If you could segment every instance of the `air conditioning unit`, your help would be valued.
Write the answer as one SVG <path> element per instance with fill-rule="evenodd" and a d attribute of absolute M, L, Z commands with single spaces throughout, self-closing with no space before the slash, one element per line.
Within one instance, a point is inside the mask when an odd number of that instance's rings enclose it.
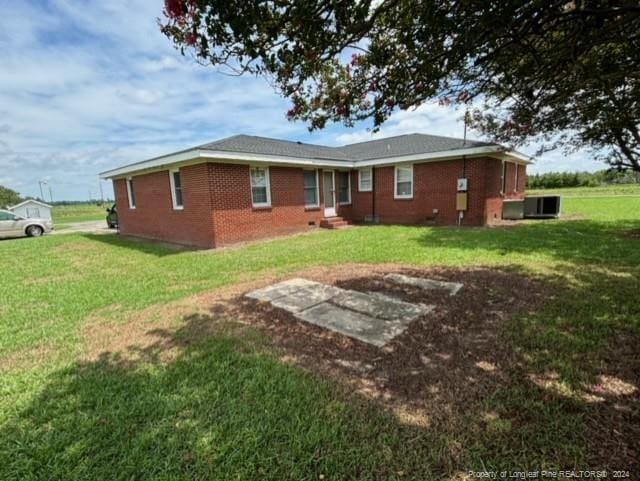
<path fill-rule="evenodd" d="M 524 218 L 524 200 L 518 199 L 505 199 L 503 202 L 502 218 L 509 220 L 518 220 Z"/>
<path fill-rule="evenodd" d="M 560 216 L 561 196 L 550 196 L 527 196 L 524 200 L 524 218 L 556 218 Z"/>

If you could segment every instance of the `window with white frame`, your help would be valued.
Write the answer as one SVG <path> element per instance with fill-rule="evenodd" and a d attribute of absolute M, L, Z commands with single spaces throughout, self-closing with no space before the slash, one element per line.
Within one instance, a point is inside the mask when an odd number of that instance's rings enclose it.
<path fill-rule="evenodd" d="M 319 191 L 318 170 L 304 170 L 303 172 L 304 180 L 303 178 L 304 197 L 305 207 L 315 207 L 319 206 Z"/>
<path fill-rule="evenodd" d="M 395 188 L 394 197 L 397 199 L 408 199 L 413 197 L 413 165 L 409 165 L 405 166 L 395 166 Z"/>
<path fill-rule="evenodd" d="M 128 198 L 129 206 L 130 209 L 135 209 L 136 207 L 135 189 L 134 188 L 133 179 L 130 177 L 126 179 L 126 186 Z"/>
<path fill-rule="evenodd" d="M 350 172 L 338 172 L 338 200 L 339 204 L 346 205 L 351 203 L 350 175 Z"/>
<path fill-rule="evenodd" d="M 517 193 L 518 191 L 518 187 L 519 165 L 516 163 L 514 163 L 515 171 L 515 178 L 514 189 L 514 193 Z"/>
<path fill-rule="evenodd" d="M 358 190 L 362 192 L 370 192 L 372 189 L 372 168 L 372 167 L 359 169 L 358 174 Z"/>
<path fill-rule="evenodd" d="M 169 170 L 171 192 L 173 208 L 176 210 L 180 210 L 183 209 L 183 199 L 181 182 L 180 169 Z"/>
<path fill-rule="evenodd" d="M 250 174 L 252 205 L 255 207 L 267 207 L 271 205 L 270 187 L 269 178 L 269 169 L 266 167 L 251 167 Z"/>

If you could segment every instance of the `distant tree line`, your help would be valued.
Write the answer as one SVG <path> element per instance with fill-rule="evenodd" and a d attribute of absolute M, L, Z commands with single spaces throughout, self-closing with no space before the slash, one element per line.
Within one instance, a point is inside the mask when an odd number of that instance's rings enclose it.
<path fill-rule="evenodd" d="M 103 204 L 102 200 L 98 199 L 94 199 L 78 201 L 64 200 L 51 202 L 44 199 L 40 199 L 39 197 L 35 197 L 29 196 L 23 197 L 16 191 L 4 186 L 0 185 L 0 208 L 6 208 L 17 204 L 24 200 L 31 199 L 40 201 L 55 206 L 66 206 L 79 205 L 94 204 L 101 207 Z M 106 198 L 103 203 L 114 203 L 113 199 Z"/>
<path fill-rule="evenodd" d="M 613 184 L 627 184 L 640 183 L 640 175 L 636 172 L 627 171 L 620 172 L 612 170 L 603 170 L 594 172 L 552 172 L 541 174 L 527 175 L 527 187 L 530 189 L 545 189 L 575 187 L 594 187 Z"/>

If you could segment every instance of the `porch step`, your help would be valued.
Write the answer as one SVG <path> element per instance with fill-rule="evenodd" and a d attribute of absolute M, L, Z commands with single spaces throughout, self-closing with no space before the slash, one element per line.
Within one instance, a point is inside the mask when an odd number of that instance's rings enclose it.
<path fill-rule="evenodd" d="M 349 221 L 345 220 L 344 218 L 339 216 L 331 217 L 323 218 L 320 222 L 320 228 L 335 229 L 345 228 L 350 225 Z"/>

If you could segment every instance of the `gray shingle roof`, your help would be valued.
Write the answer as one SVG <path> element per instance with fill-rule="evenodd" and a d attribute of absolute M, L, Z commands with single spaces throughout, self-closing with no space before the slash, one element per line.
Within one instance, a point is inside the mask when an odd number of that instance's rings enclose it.
<path fill-rule="evenodd" d="M 357 161 L 443 151 L 492 145 L 497 145 L 485 142 L 473 141 L 447 137 L 419 134 L 408 134 L 352 144 L 339 147 L 333 147 L 245 135 L 237 135 L 196 147 L 203 150 L 270 155 L 331 160 Z"/>
<path fill-rule="evenodd" d="M 196 151 L 218 153 L 230 152 L 241 158 L 243 154 L 266 155 L 281 159 L 285 158 L 309 160 L 313 161 L 344 162 L 352 166 L 359 161 L 375 161 L 379 159 L 392 159 L 396 157 L 427 154 L 479 147 L 489 147 L 498 151 L 504 150 L 500 145 L 493 143 L 414 133 L 410 134 L 384 138 L 335 147 L 246 135 L 237 135 L 177 152 L 123 166 L 100 174 L 104 179 L 149 168 L 169 165 L 176 161 L 176 156 L 185 161 L 184 156 Z"/>

